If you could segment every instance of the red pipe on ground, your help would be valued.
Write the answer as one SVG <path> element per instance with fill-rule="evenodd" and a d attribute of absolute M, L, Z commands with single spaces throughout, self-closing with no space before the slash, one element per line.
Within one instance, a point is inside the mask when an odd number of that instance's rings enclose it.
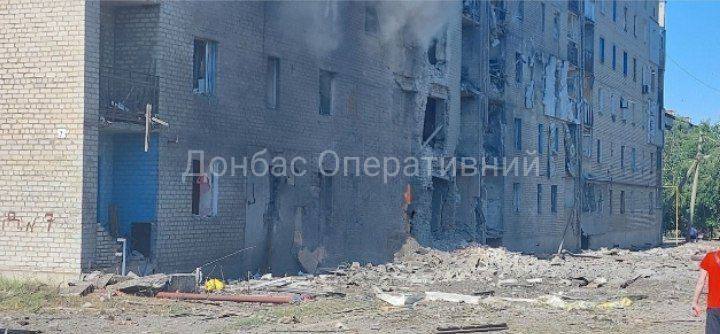
<path fill-rule="evenodd" d="M 249 302 L 266 303 L 281 304 L 298 302 L 309 299 L 307 295 L 289 294 L 259 295 L 237 295 L 215 294 L 189 293 L 175 292 L 160 292 L 156 294 L 157 298 L 167 299 L 188 300 L 228 301 L 233 302 Z"/>

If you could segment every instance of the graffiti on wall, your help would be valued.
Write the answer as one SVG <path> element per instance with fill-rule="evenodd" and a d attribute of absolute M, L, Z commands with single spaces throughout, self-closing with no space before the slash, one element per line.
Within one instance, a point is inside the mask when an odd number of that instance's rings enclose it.
<path fill-rule="evenodd" d="M 15 211 L 7 211 L 0 222 L 0 230 L 4 231 L 6 228 L 13 228 L 13 225 L 17 231 L 34 232 L 35 228 L 46 224 L 46 231 L 50 232 L 55 224 L 58 222 L 53 212 L 47 212 L 43 215 L 34 217 L 25 221 L 17 215 Z"/>

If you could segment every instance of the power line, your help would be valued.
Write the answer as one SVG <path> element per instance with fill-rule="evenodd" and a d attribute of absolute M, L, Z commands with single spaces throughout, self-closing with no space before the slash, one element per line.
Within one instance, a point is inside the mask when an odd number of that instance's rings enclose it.
<path fill-rule="evenodd" d="M 688 70 L 681 65 L 673 58 L 668 55 L 668 59 L 670 59 L 675 65 L 689 76 L 699 83 L 712 90 L 719 94 L 720 94 L 720 89 L 717 88 L 707 83 L 699 78 L 693 74 Z"/>

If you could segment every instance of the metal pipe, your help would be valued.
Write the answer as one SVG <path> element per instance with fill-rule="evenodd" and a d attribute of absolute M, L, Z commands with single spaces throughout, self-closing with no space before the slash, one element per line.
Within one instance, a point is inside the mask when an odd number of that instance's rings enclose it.
<path fill-rule="evenodd" d="M 250 302 L 265 303 L 280 304 L 293 303 L 311 299 L 309 295 L 289 294 L 261 295 L 237 295 L 215 294 L 187 293 L 177 292 L 160 292 L 156 294 L 157 298 L 167 299 L 188 300 L 228 301 L 233 302 Z"/>

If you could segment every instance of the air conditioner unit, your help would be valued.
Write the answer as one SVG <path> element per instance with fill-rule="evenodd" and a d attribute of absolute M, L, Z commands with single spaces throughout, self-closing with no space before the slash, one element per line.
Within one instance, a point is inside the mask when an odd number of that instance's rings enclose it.
<path fill-rule="evenodd" d="M 642 87 L 642 94 L 648 94 L 650 89 L 649 85 L 647 84 L 643 84 Z"/>

